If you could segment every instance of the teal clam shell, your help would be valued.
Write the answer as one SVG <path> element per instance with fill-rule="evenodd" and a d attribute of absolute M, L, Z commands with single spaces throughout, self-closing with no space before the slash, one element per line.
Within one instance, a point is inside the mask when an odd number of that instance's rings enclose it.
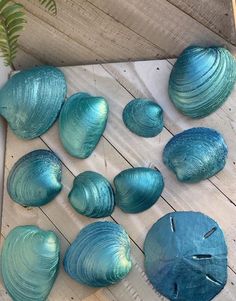
<path fill-rule="evenodd" d="M 59 259 L 60 247 L 58 237 L 51 231 L 44 231 L 37 227 L 28 225 L 30 226 L 20 226 L 13 229 L 7 237 L 3 245 L 1 262 L 3 280 L 6 288 L 13 301 L 42 301 L 46 300 L 56 279 L 59 266 Z"/>
<path fill-rule="evenodd" d="M 83 284 L 94 287 L 104 287 L 118 282 L 126 276 L 130 270 L 132 265 L 130 255 L 130 241 L 128 236 L 122 226 L 111 222 L 95 222 L 83 228 L 75 240 L 66 252 L 64 260 L 64 270 L 74 279 Z"/>
<path fill-rule="evenodd" d="M 225 101 L 233 89 L 236 79 L 236 62 L 234 58 L 226 48 L 216 47 L 203 48 L 201 47 L 188 47 L 178 58 L 172 70 L 169 81 L 169 96 L 176 108 L 186 115 L 193 118 L 199 118 L 207 116 L 219 108 Z"/>
<path fill-rule="evenodd" d="M 0 91 L 0 113 L 7 121 L 13 132 L 19 137 L 25 139 L 32 139 L 41 135 L 48 130 L 56 119 L 58 115 L 67 92 L 66 82 L 63 74 L 59 69 L 49 66 L 42 66 L 19 72 L 11 77 L 5 85 Z"/>
<path fill-rule="evenodd" d="M 56 155 L 52 152 L 47 150 L 40 149 L 31 152 L 27 154 L 22 157 L 15 163 L 10 172 L 7 181 L 7 189 L 10 196 L 12 200 L 24 206 L 41 206 L 46 204 L 56 197 L 56 195 L 60 192 L 62 188 L 61 179 L 62 170 L 60 161 Z"/>
<path fill-rule="evenodd" d="M 69 194 L 69 200 L 74 209 L 81 214 L 86 216 L 95 218 L 104 217 L 111 215 L 114 209 L 114 195 L 112 187 L 108 180 L 100 174 L 92 171 L 87 171 L 80 174 L 75 178 L 72 189 Z"/>
<path fill-rule="evenodd" d="M 198 128 L 192 128 L 182 132 L 173 137 L 167 144 L 164 149 L 163 156 L 163 160 L 166 166 L 170 168 L 176 175 L 179 181 L 194 183 L 211 177 L 224 168 L 226 161 L 228 151 L 227 146 L 221 134 L 214 130 L 209 128 L 200 127 Z"/>
<path fill-rule="evenodd" d="M 115 201 L 118 207 L 120 207 L 124 212 L 131 213 L 138 213 L 148 209 L 156 203 L 162 192 L 164 187 L 164 181 L 162 176 L 160 172 L 156 170 L 150 168 L 140 167 L 132 168 L 125 170 L 120 173 L 114 178 L 115 194 Z"/>
<path fill-rule="evenodd" d="M 135 99 L 129 102 L 126 106 L 123 111 L 123 119 L 124 123 L 129 130 L 139 136 L 146 137 L 153 137 L 157 135 L 162 131 L 163 127 L 163 110 L 158 104 L 151 100 L 147 99 L 143 99 Z"/>
<path fill-rule="evenodd" d="M 216 222 L 204 214 L 197 212 L 174 212 L 166 215 L 157 221 L 149 231 L 146 237 L 144 245 L 145 261 L 145 269 L 148 277 L 154 288 L 170 300 L 183 301 L 207 301 L 211 300 L 222 290 L 226 283 L 227 279 L 227 248 L 222 230 Z"/>
<path fill-rule="evenodd" d="M 82 159 L 87 158 L 93 151 L 96 147 L 105 129 L 107 121 L 109 108 L 106 100 L 102 97 L 94 97 L 86 93 L 81 93 L 73 94 L 65 103 L 61 111 L 59 121 L 59 130 L 61 142 L 68 153 L 73 156 Z"/>

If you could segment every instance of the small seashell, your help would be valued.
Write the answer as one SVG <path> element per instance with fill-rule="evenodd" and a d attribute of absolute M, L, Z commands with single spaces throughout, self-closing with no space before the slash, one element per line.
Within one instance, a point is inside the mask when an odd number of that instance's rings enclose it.
<path fill-rule="evenodd" d="M 123 227 L 112 222 L 96 222 L 84 227 L 67 251 L 64 260 L 64 267 L 66 272 L 75 280 L 83 284 L 94 287 L 104 287 L 118 282 L 126 276 L 130 270 L 132 265 L 130 255 L 130 241 L 128 236 Z"/>
<path fill-rule="evenodd" d="M 176 175 L 179 181 L 194 183 L 211 177 L 224 168 L 228 151 L 226 143 L 220 133 L 212 129 L 200 127 L 198 128 L 192 128 L 182 132 L 170 139 L 164 149 L 163 156 L 163 160 L 166 166 L 168 166 Z"/>
<path fill-rule="evenodd" d="M 13 132 L 19 137 L 25 139 L 32 139 L 41 135 L 48 130 L 56 119 L 66 95 L 67 90 L 66 83 L 63 73 L 57 68 L 49 66 L 43 66 L 25 70 L 20 72 L 11 77 L 5 85 L 0 91 L 0 113 L 7 121 Z"/>
<path fill-rule="evenodd" d="M 196 301 L 207 301 L 211 300 L 222 290 L 226 283 L 227 279 L 227 248 L 222 231 L 217 223 L 207 216 L 197 212 L 174 212 L 166 215 L 157 221 L 149 231 L 146 237 L 144 245 L 145 261 L 145 269 L 148 277 L 155 289 L 169 299 L 179 301 L 187 300 Z"/>
<path fill-rule="evenodd" d="M 96 147 L 105 129 L 107 121 L 109 108 L 106 100 L 102 97 L 94 97 L 86 93 L 76 93 L 69 98 L 64 104 L 60 114 L 59 122 L 59 126 L 60 138 L 63 145 L 67 152 L 71 155 L 75 157 L 83 159 L 88 157 L 93 151 Z"/>
<path fill-rule="evenodd" d="M 124 212 L 131 213 L 138 213 L 148 209 L 156 203 L 162 192 L 164 187 L 164 183 L 163 178 L 160 172 L 156 170 L 149 168 L 139 167 L 137 168 L 131 168 L 123 171 L 116 176 L 114 180 L 115 192 L 115 202 Z"/>
<path fill-rule="evenodd" d="M 155 102 L 148 99 L 143 99 L 135 99 L 129 102 L 126 106 L 123 111 L 123 120 L 127 128 L 132 132 L 139 136 L 146 137 L 153 137 L 157 135 L 162 131 L 163 127 L 163 111 L 161 107 Z"/>
<path fill-rule="evenodd" d="M 201 47 L 187 47 L 176 61 L 171 73 L 169 83 L 169 96 L 176 108 L 186 115 L 193 118 L 199 118 L 207 116 L 218 109 L 226 100 L 233 88 L 236 78 L 236 62 L 234 58 L 226 48 L 216 47 L 203 48 Z"/>
<path fill-rule="evenodd" d="M 61 175 L 62 173 L 60 160 L 58 158 L 53 152 L 47 150 L 41 149 L 30 152 L 22 157 L 15 163 L 10 172 L 7 181 L 7 189 L 10 196 L 12 200 L 24 206 L 41 206 L 46 204 L 55 198 L 57 194 L 61 191 L 62 187 L 61 180 Z"/>
<path fill-rule="evenodd" d="M 80 174 L 75 178 L 71 192 L 69 194 L 69 199 L 71 204 L 76 211 L 83 215 L 96 218 L 101 217 L 105 217 L 111 215 L 114 209 L 114 196 L 112 187 L 105 177 L 98 173 L 91 171 L 87 171 Z"/>
<path fill-rule="evenodd" d="M 59 256 L 60 250 L 59 241 L 56 235 L 51 231 L 44 231 L 35 226 L 19 226 L 12 230 L 7 237 L 4 243 L 2 251 L 2 274 L 4 283 L 7 290 L 12 299 L 16 301 L 45 301 L 50 292 L 56 278 L 59 266 Z"/>

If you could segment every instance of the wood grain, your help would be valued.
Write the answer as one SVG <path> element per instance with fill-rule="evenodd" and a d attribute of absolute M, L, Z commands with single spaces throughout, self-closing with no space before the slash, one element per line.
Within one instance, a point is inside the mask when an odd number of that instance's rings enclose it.
<path fill-rule="evenodd" d="M 20 39 L 20 46 L 28 53 L 46 63 L 62 66 L 111 61 L 122 61 L 176 57 L 183 49 L 191 44 L 210 45 L 214 44 L 227 46 L 234 54 L 236 49 L 229 41 L 234 40 L 227 35 L 234 35 L 233 16 L 230 1 L 213 1 L 185 1 L 171 0 L 172 2 L 161 0 L 154 1 L 150 0 L 145 1 L 137 0 L 126 1 L 122 0 L 65 0 L 57 0 L 58 16 L 52 16 L 43 10 L 37 1 L 20 0 L 25 5 L 28 21 L 25 31 Z M 24 57 L 21 65 L 24 66 Z M 30 65 L 26 61 L 26 66 Z"/>

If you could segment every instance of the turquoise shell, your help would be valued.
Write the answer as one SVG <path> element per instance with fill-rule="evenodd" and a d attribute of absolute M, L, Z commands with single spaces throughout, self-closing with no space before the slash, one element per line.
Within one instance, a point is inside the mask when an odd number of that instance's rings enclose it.
<path fill-rule="evenodd" d="M 129 130 L 139 136 L 146 137 L 153 137 L 157 135 L 162 131 L 163 127 L 163 111 L 161 107 L 155 102 L 148 99 L 134 99 L 127 104 L 123 111 L 123 119 L 124 123 Z"/>
<path fill-rule="evenodd" d="M 110 222 L 95 222 L 83 228 L 75 240 L 66 252 L 64 260 L 64 267 L 66 272 L 74 279 L 82 284 L 94 287 L 104 287 L 118 282 L 124 278 L 129 272 L 132 265 L 130 255 L 130 241 L 128 236 L 124 229 L 120 225 Z"/>
<path fill-rule="evenodd" d="M 164 149 L 163 156 L 163 160 L 166 166 L 170 168 L 176 175 L 179 181 L 194 183 L 211 177 L 224 168 L 226 161 L 228 151 L 227 146 L 221 134 L 212 129 L 200 127 L 198 128 L 192 128 L 182 132 L 173 137 L 167 144 Z"/>
<path fill-rule="evenodd" d="M 114 209 L 114 195 L 112 187 L 105 177 L 98 173 L 91 171 L 87 171 L 80 174 L 75 178 L 72 189 L 69 194 L 69 200 L 74 209 L 81 214 L 86 216 L 95 218 L 104 217 L 111 215 Z"/>
<path fill-rule="evenodd" d="M 226 48 L 216 47 L 203 48 L 201 47 L 189 47 L 183 51 L 177 60 L 172 70 L 169 81 L 169 96 L 176 108 L 186 115 L 193 118 L 199 118 L 207 116 L 218 109 L 226 100 L 233 88 L 236 80 L 236 62 L 234 58 Z"/>
<path fill-rule="evenodd" d="M 146 237 L 144 245 L 145 261 L 145 268 L 148 278 L 156 290 L 166 297 L 170 300 L 183 301 L 183 300 L 190 301 L 207 301 L 211 300 L 222 290 L 226 283 L 227 279 L 227 248 L 222 230 L 216 222 L 207 216 L 197 212 L 174 212 L 166 215 L 156 222 L 149 231 Z"/>
<path fill-rule="evenodd" d="M 11 77 L 5 85 L 0 91 L 0 113 L 7 121 L 13 132 L 19 137 L 25 139 L 32 139 L 41 135 L 49 129 L 56 119 L 58 115 L 67 92 L 66 82 L 63 74 L 59 69 L 49 66 L 42 66 L 19 72 Z"/>
<path fill-rule="evenodd" d="M 109 108 L 106 100 L 102 97 L 94 97 L 86 93 L 81 92 L 73 95 L 66 101 L 61 111 L 59 121 L 59 128 L 60 138 L 63 145 L 67 152 L 72 156 L 82 159 L 87 158 L 93 151 L 96 147 L 105 129 L 107 121 Z"/>
<path fill-rule="evenodd" d="M 149 168 L 140 167 L 136 168 L 131 168 L 123 171 L 116 176 L 114 180 L 115 192 L 115 201 L 117 205 L 125 212 L 130 213 L 138 213 L 148 209 L 156 203 L 162 192 L 164 187 L 164 181 L 162 176 L 160 172 L 156 170 Z"/>
<path fill-rule="evenodd" d="M 58 273 L 59 265 L 59 259 L 60 247 L 58 237 L 51 231 L 44 231 L 35 226 L 19 226 L 12 230 L 7 237 L 4 243 L 2 251 L 2 256 L 1 260 L 3 281 L 8 292 L 14 301 L 45 301 L 50 292 Z"/>
<path fill-rule="evenodd" d="M 41 206 L 46 204 L 55 198 L 62 188 L 61 179 L 62 170 L 60 161 L 56 155 L 53 152 L 46 150 L 41 149 L 30 152 L 22 157 L 15 163 L 10 172 L 7 181 L 7 189 L 10 196 L 12 200 L 24 206 Z"/>

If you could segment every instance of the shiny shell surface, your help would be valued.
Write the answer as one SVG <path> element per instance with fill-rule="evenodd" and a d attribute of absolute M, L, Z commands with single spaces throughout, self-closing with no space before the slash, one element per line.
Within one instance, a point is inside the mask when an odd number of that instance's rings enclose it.
<path fill-rule="evenodd" d="M 124 212 L 131 213 L 138 213 L 148 209 L 156 203 L 162 192 L 164 187 L 164 183 L 163 178 L 160 172 L 156 170 L 150 168 L 140 167 L 132 168 L 125 170 L 120 173 L 114 178 L 115 194 L 115 202 Z"/>
<path fill-rule="evenodd" d="M 67 90 L 66 82 L 63 73 L 57 68 L 49 66 L 42 66 L 22 71 L 12 76 L 0 91 L 0 113 L 7 121 L 13 132 L 19 137 L 25 139 L 32 139 L 41 135 L 49 129 L 56 119 L 66 96 Z"/>
<path fill-rule="evenodd" d="M 236 80 L 236 61 L 229 51 L 224 48 L 218 47 L 211 47 L 207 48 L 197 47 L 189 47 L 183 51 L 177 60 L 172 70 L 169 81 L 169 96 L 176 108 L 184 114 L 193 118 L 199 118 L 207 116 L 219 108 L 226 100 L 233 88 Z"/>
<path fill-rule="evenodd" d="M 123 119 L 124 123 L 129 130 L 139 136 L 146 137 L 153 137 L 157 135 L 162 131 L 163 127 L 163 110 L 158 104 L 151 100 L 147 99 L 134 99 L 127 104 L 123 111 Z"/>
<path fill-rule="evenodd" d="M 67 251 L 64 260 L 64 267 L 66 272 L 75 280 L 83 284 L 94 287 L 104 287 L 118 282 L 126 276 L 130 270 L 132 265 L 130 255 L 130 241 L 128 236 L 123 227 L 115 223 L 109 222 L 96 222 L 84 227 Z"/>
<path fill-rule="evenodd" d="M 109 108 L 106 100 L 102 97 L 94 97 L 86 93 L 81 93 L 73 94 L 65 103 L 61 111 L 59 121 L 59 130 L 61 142 L 68 153 L 73 156 L 82 159 L 87 158 L 93 151 L 96 147 L 105 129 L 107 121 Z"/>
<path fill-rule="evenodd" d="M 62 188 L 61 179 L 62 170 L 60 161 L 56 155 L 52 152 L 47 150 L 40 149 L 31 152 L 25 155 L 18 160 L 14 165 L 10 171 L 7 181 L 7 189 L 10 196 L 12 200 L 24 206 L 32 206 L 32 207 L 45 205 L 56 197 L 56 195 L 60 192 Z"/>
<path fill-rule="evenodd" d="M 90 217 L 98 218 L 108 216 L 113 212 L 115 203 L 114 202 L 114 195 L 112 187 L 108 180 L 100 174 L 92 171 L 87 171 L 80 174 L 75 178 L 71 192 L 69 194 L 69 200 L 74 209 L 81 214 Z"/>
<path fill-rule="evenodd" d="M 182 132 L 170 139 L 164 149 L 163 156 L 163 160 L 166 166 L 170 168 L 175 174 L 178 179 L 183 182 L 198 182 L 214 175 L 225 167 L 226 160 L 228 151 L 227 146 L 221 134 L 214 130 L 209 128 L 203 128 L 192 128 Z"/>
<path fill-rule="evenodd" d="M 170 300 L 183 301 L 208 301 L 215 297 L 223 288 L 227 280 L 227 248 L 222 230 L 216 222 L 202 213 L 194 212 L 174 212 L 166 215 L 156 222 L 149 231 L 145 240 L 144 246 L 145 260 L 145 269 L 148 277 L 154 288 Z"/>
<path fill-rule="evenodd" d="M 8 292 L 14 301 L 45 301 L 50 292 L 56 278 L 59 266 L 59 259 L 60 247 L 58 237 L 51 231 L 44 231 L 35 226 L 19 226 L 12 230 L 4 241 L 1 260 L 3 281 Z"/>

